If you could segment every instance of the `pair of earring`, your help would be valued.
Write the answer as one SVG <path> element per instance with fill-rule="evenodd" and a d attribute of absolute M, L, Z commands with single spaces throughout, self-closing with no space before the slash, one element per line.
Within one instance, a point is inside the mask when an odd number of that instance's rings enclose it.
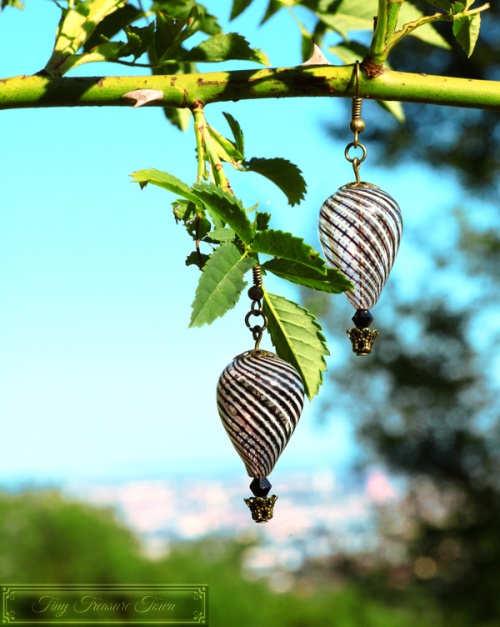
<path fill-rule="evenodd" d="M 299 420 L 304 405 L 304 387 L 301 377 L 293 367 L 273 353 L 261 350 L 259 346 L 267 321 L 261 307 L 262 281 L 259 268 L 254 268 L 254 286 L 248 291 L 253 305 L 245 320 L 255 339 L 255 348 L 236 357 L 222 372 L 217 387 L 217 404 L 222 423 L 252 480 L 250 488 L 255 496 L 245 499 L 255 522 L 266 522 L 272 518 L 277 495 L 268 496 L 272 486 L 267 478 L 292 435 Z M 356 310 L 353 319 L 355 327 L 347 332 L 356 355 L 364 356 L 370 353 L 378 331 L 369 329 L 373 319 L 370 310 L 377 302 L 394 263 L 402 235 L 402 216 L 399 206 L 391 196 L 373 184 L 361 181 L 359 171 L 367 155 L 366 147 L 359 141 L 359 135 L 366 127 L 361 117 L 362 101 L 360 94 L 360 67 L 357 61 L 355 68 L 355 96 L 352 101 L 352 116 L 350 127 L 355 137 L 345 148 L 345 157 L 353 166 L 355 181 L 345 185 L 326 199 L 321 208 L 319 219 L 319 237 L 326 258 L 331 266 L 342 271 L 353 282 L 354 290 L 346 292 L 348 300 Z M 260 317 L 262 323 L 252 326 L 249 319 L 254 316 Z M 359 156 L 352 156 L 351 151 L 361 151 Z"/>

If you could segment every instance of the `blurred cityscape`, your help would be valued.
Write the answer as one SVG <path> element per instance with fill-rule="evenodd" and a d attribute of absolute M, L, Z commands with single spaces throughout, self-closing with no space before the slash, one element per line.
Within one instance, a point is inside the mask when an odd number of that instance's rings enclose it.
<path fill-rule="evenodd" d="M 246 568 L 257 574 L 264 575 L 281 570 L 292 572 L 299 569 L 306 560 L 322 558 L 339 551 L 343 553 L 357 553 L 375 550 L 378 542 L 377 527 L 377 512 L 380 507 L 398 503 L 401 495 L 392 481 L 380 470 L 373 470 L 366 477 L 324 470 L 287 475 L 287 482 L 279 487 L 274 519 L 266 524 L 255 524 L 242 498 L 252 495 L 241 477 L 236 480 L 213 480 L 188 477 L 172 480 L 148 480 L 101 484 L 74 484 L 67 487 L 69 494 L 94 505 L 114 507 L 124 523 L 139 535 L 149 556 L 158 558 L 168 555 L 170 544 L 182 541 L 194 540 L 206 536 L 215 536 L 256 542 L 253 548 L 247 552 Z"/>

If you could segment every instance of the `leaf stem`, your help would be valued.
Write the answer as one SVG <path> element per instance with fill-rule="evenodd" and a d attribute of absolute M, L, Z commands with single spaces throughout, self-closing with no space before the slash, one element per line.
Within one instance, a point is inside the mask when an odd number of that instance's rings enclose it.
<path fill-rule="evenodd" d="M 201 183 L 205 176 L 206 169 L 205 168 L 205 162 L 206 158 L 205 149 L 204 137 L 206 129 L 206 124 L 203 106 L 199 101 L 192 110 L 194 119 L 194 129 L 196 141 L 197 153 L 197 183 Z"/>
<path fill-rule="evenodd" d="M 382 66 L 388 55 L 388 48 L 393 40 L 398 20 L 400 10 L 404 0 L 379 0 L 378 5 L 378 15 L 376 19 L 373 37 L 367 57 L 374 66 Z"/>
<path fill-rule="evenodd" d="M 197 183 L 202 182 L 206 172 L 205 164 L 207 160 L 209 161 L 211 174 L 216 185 L 227 191 L 231 191 L 230 185 L 224 171 L 222 163 L 218 154 L 216 146 L 212 139 L 208 129 L 204 110 L 204 106 L 201 101 L 197 101 L 192 109 L 194 117 L 194 125 L 197 149 Z"/>
<path fill-rule="evenodd" d="M 227 191 L 231 192 L 232 191 L 228 180 L 224 171 L 223 165 L 220 159 L 214 142 L 208 130 L 204 134 L 204 140 L 206 152 L 208 156 L 216 185 Z"/>

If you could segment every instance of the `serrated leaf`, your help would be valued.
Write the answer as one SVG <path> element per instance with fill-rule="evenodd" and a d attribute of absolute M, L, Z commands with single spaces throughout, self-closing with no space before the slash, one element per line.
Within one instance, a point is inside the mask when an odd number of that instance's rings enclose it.
<path fill-rule="evenodd" d="M 244 158 L 244 136 L 240 125 L 234 117 L 230 113 L 222 112 L 227 121 L 233 134 L 234 140 L 236 147 Z"/>
<path fill-rule="evenodd" d="M 317 394 L 322 382 L 322 372 L 326 370 L 325 356 L 329 354 L 325 339 L 321 331 L 321 327 L 312 314 L 298 305 L 282 297 L 264 291 L 263 311 L 268 321 L 268 330 L 277 353 L 281 358 L 293 365 L 302 377 L 306 393 L 310 401 Z"/>
<path fill-rule="evenodd" d="M 210 231 L 212 227 L 211 223 L 207 219 L 202 211 L 191 201 L 180 199 L 172 203 L 173 211 L 176 222 L 182 221 L 189 235 L 196 241 L 202 240 Z"/>
<path fill-rule="evenodd" d="M 197 204 L 199 201 L 197 196 L 190 187 L 175 177 L 165 172 L 154 169 L 138 170 L 131 174 L 132 182 L 138 182 L 143 189 L 148 183 L 161 187 Z"/>
<path fill-rule="evenodd" d="M 178 199 L 172 203 L 173 212 L 176 222 L 182 221 L 185 222 L 192 219 L 194 217 L 196 210 L 196 206 L 193 202 L 182 199 Z"/>
<path fill-rule="evenodd" d="M 269 65 L 269 61 L 267 55 L 258 49 L 252 48 L 247 40 L 243 36 L 238 33 L 232 33 L 222 34 L 220 33 L 209 38 L 193 48 L 184 56 L 183 60 L 193 62 L 219 62 L 231 60 L 238 60 L 251 61 L 265 65 Z"/>
<path fill-rule="evenodd" d="M 151 24 L 146 27 L 139 27 L 131 26 L 125 29 L 128 41 L 128 47 L 132 50 L 131 54 L 133 54 L 136 59 L 145 54 L 152 44 L 154 39 L 154 24 Z"/>
<path fill-rule="evenodd" d="M 303 239 L 294 236 L 290 233 L 272 229 L 258 232 L 251 244 L 251 248 L 252 252 L 261 253 L 300 264 L 309 267 L 313 268 L 326 275 L 326 265 L 320 254 L 309 245 L 305 243 Z"/>
<path fill-rule="evenodd" d="M 218 228 L 210 232 L 210 240 L 221 243 L 226 242 L 232 242 L 236 235 L 232 229 L 228 228 Z"/>
<path fill-rule="evenodd" d="M 196 197 L 197 201 L 202 203 L 206 207 L 208 211 L 216 215 L 235 231 L 238 236 L 245 244 L 249 244 L 252 240 L 254 235 L 254 229 L 240 201 L 233 195 L 212 184 L 199 183 L 194 185 L 191 189 L 191 193 Z"/>
<path fill-rule="evenodd" d="M 185 265 L 188 266 L 194 265 L 201 269 L 204 267 L 210 257 L 210 255 L 205 254 L 198 251 L 194 251 L 185 259 Z"/>
<path fill-rule="evenodd" d="M 326 274 L 315 269 L 301 264 L 281 259 L 273 259 L 261 265 L 263 269 L 291 282 L 319 291 L 335 294 L 344 292 L 353 289 L 353 285 L 339 270 L 332 268 L 328 268 Z"/>
<path fill-rule="evenodd" d="M 230 21 L 234 20 L 237 17 L 245 11 L 252 2 L 254 0 L 233 0 L 233 3 L 230 16 Z"/>
<path fill-rule="evenodd" d="M 252 158 L 251 160 L 244 163 L 245 170 L 259 173 L 273 182 L 286 196 L 290 205 L 300 204 L 301 200 L 304 198 L 307 186 L 301 171 L 296 165 L 285 159 L 281 158 L 274 158 L 270 159 L 262 158 Z"/>
<path fill-rule="evenodd" d="M 481 18 L 480 14 L 474 14 L 474 15 L 461 18 L 453 22 L 453 32 L 457 41 L 465 51 L 468 57 L 472 55 L 479 35 L 481 23 Z"/>
<path fill-rule="evenodd" d="M 256 259 L 243 256 L 235 245 L 228 243 L 220 246 L 211 256 L 203 268 L 192 307 L 190 327 L 201 326 L 205 324 L 210 324 L 217 318 L 222 316 L 230 309 L 234 307 L 246 285 L 243 279 L 244 274 L 256 264 Z"/>
<path fill-rule="evenodd" d="M 268 229 L 271 218 L 271 214 L 266 212 L 257 212 L 255 220 L 256 230 L 259 231 L 264 231 Z"/>

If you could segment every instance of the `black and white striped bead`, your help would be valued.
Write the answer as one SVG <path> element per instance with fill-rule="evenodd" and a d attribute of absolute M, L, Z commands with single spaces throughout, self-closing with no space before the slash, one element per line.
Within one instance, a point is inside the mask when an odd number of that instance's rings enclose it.
<path fill-rule="evenodd" d="M 401 239 L 403 226 L 400 208 L 390 195 L 376 187 L 361 183 L 342 187 L 325 201 L 320 210 L 319 227 L 319 236 L 324 253 L 330 265 L 339 269 L 354 283 L 356 289 L 346 292 L 347 298 L 356 309 L 369 309 L 375 305 L 379 298 L 394 263 Z"/>
<path fill-rule="evenodd" d="M 239 354 L 223 371 L 218 382 L 217 391 L 218 410 L 224 427 L 237 451 L 244 463 L 249 476 L 258 478 L 268 476 L 288 442 L 299 420 L 304 405 L 304 386 L 301 378 L 293 367 L 273 353 L 259 350 Z"/>

